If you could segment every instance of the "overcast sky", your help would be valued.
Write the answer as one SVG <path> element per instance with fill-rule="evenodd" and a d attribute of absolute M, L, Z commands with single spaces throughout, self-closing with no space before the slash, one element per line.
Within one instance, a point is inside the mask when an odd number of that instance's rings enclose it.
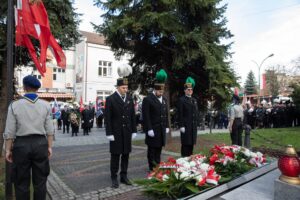
<path fill-rule="evenodd" d="M 273 57 L 267 59 L 264 63 L 261 69 L 261 74 L 265 69 L 275 64 L 289 65 L 292 60 L 300 56 L 300 0 L 224 0 L 222 4 L 227 3 L 228 7 L 226 15 L 228 22 L 227 27 L 235 35 L 230 41 L 234 42 L 231 51 L 234 52 L 232 59 L 232 65 L 234 69 L 241 78 L 240 82 L 243 84 L 249 71 L 253 70 L 258 81 L 258 68 L 251 60 L 255 60 L 259 65 L 264 58 L 273 53 Z M 78 8 L 77 12 L 83 14 L 79 30 L 94 31 L 90 23 L 91 22 L 98 24 L 102 22 L 100 15 L 104 12 L 99 8 L 93 6 L 93 0 L 75 0 L 75 8 Z"/>

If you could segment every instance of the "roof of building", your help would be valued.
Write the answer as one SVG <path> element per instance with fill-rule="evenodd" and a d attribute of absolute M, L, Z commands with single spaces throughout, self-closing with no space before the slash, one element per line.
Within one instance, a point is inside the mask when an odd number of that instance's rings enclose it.
<path fill-rule="evenodd" d="M 87 42 L 89 43 L 102 45 L 106 45 L 105 41 L 105 37 L 96 33 L 88 32 L 84 31 L 80 31 L 80 32 L 83 36 L 87 38 Z"/>

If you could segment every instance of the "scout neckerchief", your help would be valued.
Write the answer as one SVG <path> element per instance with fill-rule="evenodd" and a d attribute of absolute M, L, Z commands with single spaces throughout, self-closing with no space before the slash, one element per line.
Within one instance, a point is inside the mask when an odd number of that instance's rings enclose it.
<path fill-rule="evenodd" d="M 32 103 L 35 103 L 38 99 L 38 95 L 35 93 L 27 93 L 22 97 Z"/>

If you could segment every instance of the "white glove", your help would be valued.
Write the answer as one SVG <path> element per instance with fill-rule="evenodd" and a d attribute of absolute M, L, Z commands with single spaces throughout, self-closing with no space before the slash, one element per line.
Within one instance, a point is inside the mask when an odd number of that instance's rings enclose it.
<path fill-rule="evenodd" d="M 154 131 L 153 130 L 149 130 L 148 133 L 149 138 L 150 137 L 154 137 Z"/>
<path fill-rule="evenodd" d="M 111 135 L 107 136 L 107 139 L 110 141 L 115 141 L 114 135 Z"/>
<path fill-rule="evenodd" d="M 80 121 L 83 123 L 84 123 L 84 120 Z"/>
<path fill-rule="evenodd" d="M 181 133 L 185 133 L 185 127 L 181 127 L 180 130 Z"/>
<path fill-rule="evenodd" d="M 168 135 L 169 131 L 169 128 L 166 128 L 166 132 Z"/>
<path fill-rule="evenodd" d="M 132 133 L 132 139 L 136 138 L 137 134 L 138 133 Z"/>

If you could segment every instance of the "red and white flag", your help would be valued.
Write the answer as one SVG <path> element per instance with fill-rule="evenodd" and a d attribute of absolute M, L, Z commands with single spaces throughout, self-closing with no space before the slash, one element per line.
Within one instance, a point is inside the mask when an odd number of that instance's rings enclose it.
<path fill-rule="evenodd" d="M 31 57 L 33 61 L 41 75 L 43 75 L 46 71 L 46 53 L 49 46 L 52 51 L 57 61 L 58 66 L 65 68 L 66 64 L 66 58 L 61 48 L 51 33 L 47 12 L 42 1 L 40 0 L 36 1 L 22 0 L 17 0 L 16 17 L 16 46 L 25 46 L 28 50 Z M 38 58 L 37 54 L 31 41 L 30 36 L 38 40 L 40 44 L 40 57 Z"/>

